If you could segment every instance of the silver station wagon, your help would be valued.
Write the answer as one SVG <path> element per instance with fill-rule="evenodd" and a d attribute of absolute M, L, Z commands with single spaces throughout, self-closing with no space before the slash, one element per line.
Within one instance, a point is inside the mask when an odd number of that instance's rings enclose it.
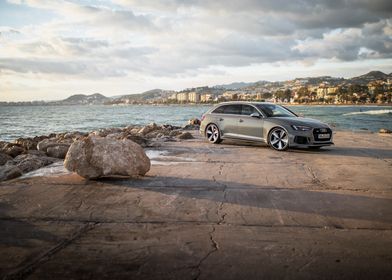
<path fill-rule="evenodd" d="M 328 125 L 317 120 L 300 117 L 286 107 L 271 103 L 257 102 L 227 102 L 216 105 L 202 116 L 200 128 L 200 133 L 206 137 L 210 143 L 219 143 L 225 139 L 233 139 L 266 143 L 272 148 L 279 151 L 287 150 L 290 147 L 306 147 L 318 149 L 323 146 L 333 145 L 332 138 L 332 130 Z"/>

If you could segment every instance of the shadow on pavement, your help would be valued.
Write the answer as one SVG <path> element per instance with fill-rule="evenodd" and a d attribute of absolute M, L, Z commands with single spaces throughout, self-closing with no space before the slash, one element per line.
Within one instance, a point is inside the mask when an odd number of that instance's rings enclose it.
<path fill-rule="evenodd" d="M 316 154 L 326 156 L 324 155 L 343 156 L 361 157 L 378 158 L 388 158 L 386 159 L 392 158 L 392 150 L 388 149 L 368 148 L 357 148 L 345 147 L 334 146 L 330 147 L 324 147 L 318 150 L 304 149 L 290 149 L 289 152 L 297 153 L 310 154 Z"/>
<path fill-rule="evenodd" d="M 274 209 L 339 218 L 375 221 L 386 223 L 392 223 L 392 199 L 371 197 L 359 195 L 346 194 L 342 194 L 320 191 L 309 191 L 301 189 L 294 189 L 280 188 L 273 186 L 261 186 L 239 183 L 185 178 L 167 177 L 148 177 L 137 180 L 107 179 L 103 180 L 107 184 L 138 189 L 144 189 L 151 191 L 167 194 L 177 194 L 181 196 L 202 200 L 212 200 L 219 203 L 229 203 L 235 205 L 268 209 Z M 226 196 L 223 192 L 227 192 Z"/>
<path fill-rule="evenodd" d="M 314 154 L 320 155 L 347 156 L 358 157 L 381 158 L 392 158 L 392 149 L 367 148 L 344 147 L 336 146 L 327 146 L 321 148 L 317 150 L 309 148 L 290 148 L 287 152 L 291 153 Z M 220 145 L 228 147 L 234 147 L 253 148 L 258 147 L 260 148 L 271 149 L 267 144 L 247 142 L 245 141 L 238 141 L 226 140 Z M 281 153 L 283 152 L 275 151 L 277 153 Z"/>

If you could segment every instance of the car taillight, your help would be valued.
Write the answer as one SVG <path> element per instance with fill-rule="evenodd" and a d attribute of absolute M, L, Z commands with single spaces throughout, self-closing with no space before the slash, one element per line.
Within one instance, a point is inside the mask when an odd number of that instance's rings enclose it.
<path fill-rule="evenodd" d="M 205 118 L 205 115 L 202 115 L 201 119 L 201 123 Z"/>

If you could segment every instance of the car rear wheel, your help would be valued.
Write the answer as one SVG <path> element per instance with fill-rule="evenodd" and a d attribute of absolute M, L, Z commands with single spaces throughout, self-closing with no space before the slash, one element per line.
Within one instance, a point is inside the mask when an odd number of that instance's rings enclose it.
<path fill-rule="evenodd" d="M 283 151 L 288 149 L 289 145 L 289 139 L 287 131 L 282 128 L 278 127 L 277 127 L 275 128 L 274 128 L 270 131 L 268 139 L 268 142 L 271 147 L 272 148 L 279 151 Z"/>
<path fill-rule="evenodd" d="M 206 136 L 209 142 L 216 144 L 220 143 L 222 141 L 221 138 L 219 128 L 214 124 L 209 124 L 206 129 Z"/>

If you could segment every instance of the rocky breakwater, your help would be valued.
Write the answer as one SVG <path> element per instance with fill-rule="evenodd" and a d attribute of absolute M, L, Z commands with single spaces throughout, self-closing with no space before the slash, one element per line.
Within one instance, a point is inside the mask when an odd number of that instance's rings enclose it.
<path fill-rule="evenodd" d="M 88 133 L 72 132 L 53 134 L 31 138 L 21 138 L 16 140 L 12 143 L 6 142 L 0 142 L 0 181 L 12 179 L 60 160 L 67 159 L 69 169 L 78 172 L 79 168 L 71 159 L 67 154 L 72 146 L 75 142 L 80 143 L 74 147 L 85 154 L 86 160 L 94 172 L 83 175 L 85 171 L 79 171 L 80 175 L 87 178 L 96 178 L 102 176 L 108 176 L 115 175 L 127 176 L 142 175 L 147 168 L 145 163 L 139 168 L 137 164 L 130 168 L 130 163 L 125 163 L 125 170 L 121 170 L 120 163 L 105 161 L 111 159 L 108 155 L 121 154 L 117 147 L 123 147 L 126 151 L 135 145 L 128 143 L 131 141 L 137 144 L 142 148 L 149 147 L 159 147 L 162 142 L 187 140 L 193 138 L 192 134 L 188 131 L 199 129 L 199 121 L 193 118 L 186 126 L 182 127 L 170 125 L 159 125 L 152 123 L 144 126 L 136 125 L 131 125 L 121 128 L 109 128 L 101 129 Z M 89 159 L 90 153 L 87 147 L 94 147 L 94 158 L 93 162 Z M 141 159 L 146 162 L 144 156 L 135 155 L 134 159 Z M 77 153 L 72 149 L 72 153 L 73 157 L 78 157 Z M 140 150 L 138 147 L 132 150 Z M 103 160 L 97 160 L 99 156 Z M 121 159 L 126 161 L 131 159 Z"/>
<path fill-rule="evenodd" d="M 32 138 L 19 138 L 12 143 L 6 142 L 0 142 L 0 181 L 12 179 L 20 176 L 24 174 L 48 165 L 65 158 L 68 149 L 72 142 L 85 135 L 78 132 L 71 133 L 51 134 L 47 136 L 39 136 Z"/>

